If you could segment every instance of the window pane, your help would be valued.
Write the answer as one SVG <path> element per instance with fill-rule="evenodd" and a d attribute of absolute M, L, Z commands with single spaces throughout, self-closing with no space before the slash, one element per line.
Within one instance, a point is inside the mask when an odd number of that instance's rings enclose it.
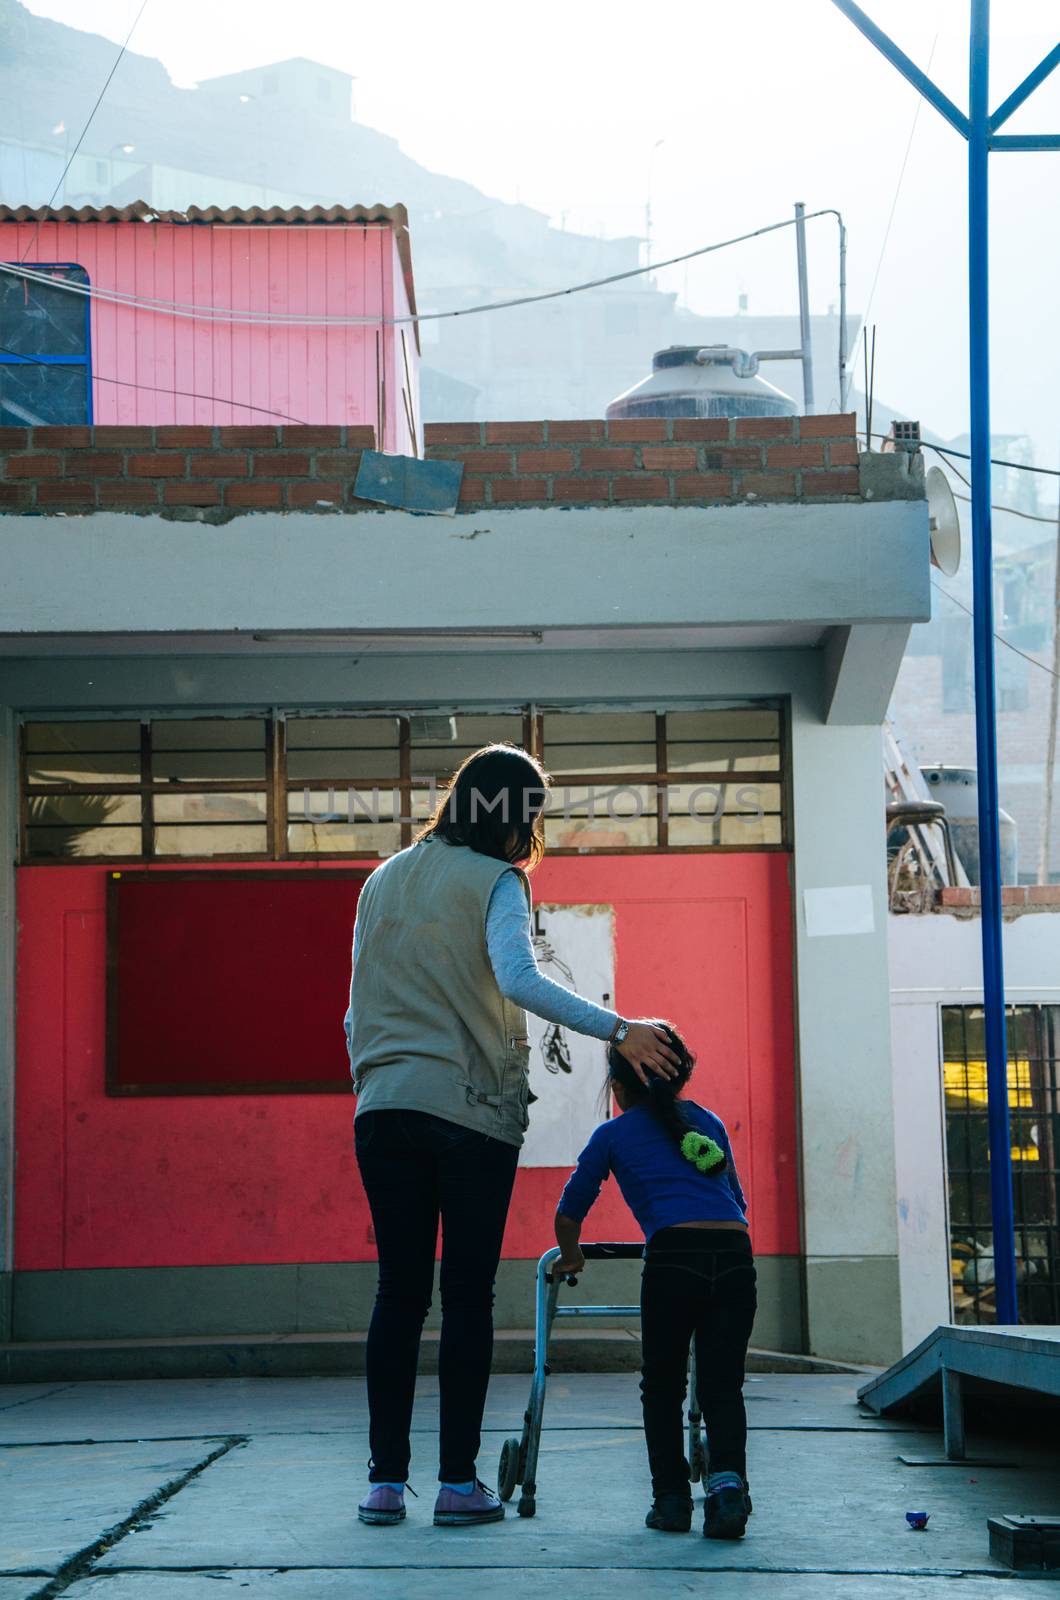
<path fill-rule="evenodd" d="M 207 780 L 264 781 L 266 776 L 265 725 L 262 719 L 177 719 L 153 722 L 151 727 L 153 779 L 157 782 L 193 782 Z"/>
<path fill-rule="evenodd" d="M 666 713 L 666 729 L 668 741 L 686 741 L 709 743 L 717 741 L 774 740 L 779 738 L 779 712 L 775 710 L 746 707 L 731 707 L 717 710 L 673 711 Z"/>
<path fill-rule="evenodd" d="M 393 854 L 401 848 L 400 828 L 397 823 L 376 823 L 357 821 L 352 825 L 347 822 L 331 821 L 314 822 L 293 822 L 287 828 L 287 847 L 290 854 L 343 853 L 370 856 Z"/>
<path fill-rule="evenodd" d="M 605 815 L 594 820 L 558 816 L 545 818 L 545 836 L 548 847 L 554 849 L 573 849 L 586 852 L 621 848 L 654 849 L 657 843 L 657 821 L 653 814 L 638 818 L 610 818 Z"/>
<path fill-rule="evenodd" d="M 155 827 L 155 855 L 174 857 L 206 857 L 222 855 L 265 854 L 267 843 L 266 828 L 262 826 L 199 824 Z"/>
<path fill-rule="evenodd" d="M 32 825 L 38 828 L 53 826 L 94 827 L 139 822 L 141 815 L 141 796 L 135 795 L 78 793 L 73 795 L 29 796 L 29 814 Z"/>
<path fill-rule="evenodd" d="M 510 715 L 471 715 L 418 714 L 410 716 L 410 758 L 412 774 L 419 776 L 434 776 L 447 781 L 463 761 L 485 745 L 499 742 L 521 745 L 523 732 L 522 717 Z"/>
<path fill-rule="evenodd" d="M 655 714 L 650 712 L 624 713 L 551 713 L 543 716 L 545 765 L 555 773 L 574 776 L 583 773 L 655 772 L 656 768 L 656 737 Z"/>
<path fill-rule="evenodd" d="M 45 365 L 11 364 L 0 359 L 0 424 L 21 427 L 59 424 L 64 425 L 85 424 L 88 420 L 88 379 L 86 366 L 80 365 Z"/>
<path fill-rule="evenodd" d="M 293 823 L 329 823 L 362 825 L 366 823 L 388 822 L 399 818 L 401 810 L 400 793 L 394 789 L 383 787 L 362 790 L 337 787 L 333 790 L 309 791 L 292 789 L 288 791 L 288 820 Z"/>
<path fill-rule="evenodd" d="M 720 742 L 704 743 L 670 741 L 667 745 L 667 769 L 672 772 L 680 772 L 692 769 L 707 769 L 715 771 L 779 771 L 780 763 L 779 744 L 769 741 Z"/>
<path fill-rule="evenodd" d="M 712 846 L 722 845 L 751 849 L 766 845 L 779 845 L 783 843 L 782 821 L 778 816 L 766 814 L 759 818 L 726 814 L 718 818 L 681 815 L 670 817 L 668 828 L 668 841 L 671 846 L 708 848 Z"/>
<path fill-rule="evenodd" d="M 17 354 L 43 356 L 84 356 L 86 349 L 88 299 L 58 285 L 65 283 L 88 284 L 87 274 L 82 268 L 25 263 L 36 273 L 53 281 L 45 284 L 0 273 L 0 345 Z"/>
<path fill-rule="evenodd" d="M 140 726 L 139 722 L 85 721 L 67 722 L 26 722 L 24 731 L 26 751 L 31 752 L 106 752 L 115 751 L 138 752 L 140 747 Z"/>
<path fill-rule="evenodd" d="M 135 857 L 141 854 L 141 835 L 139 827 L 104 827 L 79 829 L 54 827 L 36 827 L 31 825 L 27 830 L 27 855 L 29 859 L 52 858 L 88 858 L 97 856 L 118 857 Z"/>
<path fill-rule="evenodd" d="M 225 794 L 220 792 L 192 793 L 181 792 L 174 794 L 154 794 L 153 799 L 153 813 L 156 824 L 184 822 L 190 823 L 237 822 L 264 820 L 266 815 L 266 797 L 264 793 Z"/>
<path fill-rule="evenodd" d="M 375 779 L 391 782 L 399 777 L 399 754 L 396 746 L 392 749 L 373 747 L 362 749 L 324 749 L 288 750 L 287 768 L 289 780 L 303 782 L 324 781 L 342 783 Z"/>
<path fill-rule="evenodd" d="M 25 766 L 26 783 L 30 786 L 49 784 L 137 784 L 140 779 L 140 756 L 138 752 L 84 753 L 65 755 L 58 753 L 51 754 L 27 755 Z"/>

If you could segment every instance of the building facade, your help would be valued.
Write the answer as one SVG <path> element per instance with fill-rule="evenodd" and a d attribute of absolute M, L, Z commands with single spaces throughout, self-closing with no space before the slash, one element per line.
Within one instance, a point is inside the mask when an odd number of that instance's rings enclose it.
<path fill-rule="evenodd" d="M 541 958 L 623 1011 L 672 1014 L 699 1053 L 694 1092 L 726 1118 L 751 1204 L 761 1287 L 756 1344 L 844 1359 L 891 1360 L 901 1341 L 879 728 L 911 623 L 928 614 L 928 525 L 920 478 L 901 458 L 857 455 L 852 416 L 768 419 L 456 424 L 428 430 L 428 455 L 463 467 L 459 514 L 433 518 L 371 507 L 353 496 L 360 437 L 339 427 L 4 430 L 2 531 L 11 579 L 2 602 L 5 1018 L 5 1262 L 12 1334 L 19 1341 L 363 1329 L 374 1289 L 373 1242 L 355 1165 L 341 1024 L 355 897 L 368 869 L 411 837 L 437 788 L 468 748 L 495 736 L 529 744 L 556 775 L 547 857 L 534 879 Z M 533 1273 L 572 1154 L 596 1110 L 603 1058 L 543 1032 L 535 1037 L 535 1104 L 497 1287 L 501 1326 L 528 1326 Z M 633 1222 L 609 1192 L 592 1220 L 600 1237 L 632 1236 Z M 112 483 L 136 482 L 136 514 L 114 508 Z M 255 510 L 232 489 L 242 481 L 264 486 Z"/>

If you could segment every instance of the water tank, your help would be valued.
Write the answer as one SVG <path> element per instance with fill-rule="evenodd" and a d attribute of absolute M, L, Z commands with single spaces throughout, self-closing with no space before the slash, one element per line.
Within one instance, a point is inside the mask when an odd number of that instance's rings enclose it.
<path fill-rule="evenodd" d="M 955 850 L 972 885 L 981 884 L 979 851 L 978 792 L 977 771 L 973 768 L 940 765 L 922 767 L 921 771 L 932 797 L 944 804 Z M 1002 884 L 1018 883 L 1018 828 L 1015 819 L 1003 809 L 999 809 L 1000 854 Z"/>
<path fill-rule="evenodd" d="M 605 411 L 608 419 L 652 417 L 719 417 L 794 416 L 798 409 L 795 400 L 758 375 L 756 358 L 726 345 L 709 346 L 674 346 L 654 354 L 651 374 L 611 402 Z"/>

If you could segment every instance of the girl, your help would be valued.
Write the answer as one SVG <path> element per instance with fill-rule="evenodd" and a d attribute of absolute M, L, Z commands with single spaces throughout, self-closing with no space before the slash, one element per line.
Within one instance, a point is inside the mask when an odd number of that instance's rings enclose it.
<path fill-rule="evenodd" d="M 560 1198 L 554 1229 L 563 1257 L 553 1270 L 559 1274 L 580 1273 L 586 1264 L 579 1246 L 582 1221 L 597 1198 L 602 1183 L 612 1171 L 646 1238 L 642 1291 L 642 1402 L 653 1495 L 646 1526 L 662 1531 L 688 1532 L 692 1514 L 689 1470 L 683 1448 L 683 1408 L 690 1341 L 696 1339 L 698 1401 L 705 1420 L 710 1458 L 703 1536 L 718 1539 L 742 1538 L 751 1508 L 746 1479 L 746 1418 L 742 1392 L 745 1358 L 756 1307 L 756 1275 L 746 1219 L 746 1206 L 724 1125 L 714 1113 L 679 1097 L 694 1068 L 694 1058 L 678 1034 L 668 1027 L 669 1044 L 680 1059 L 676 1076 L 642 1082 L 617 1050 L 608 1050 L 608 1085 L 621 1114 L 596 1128 Z"/>

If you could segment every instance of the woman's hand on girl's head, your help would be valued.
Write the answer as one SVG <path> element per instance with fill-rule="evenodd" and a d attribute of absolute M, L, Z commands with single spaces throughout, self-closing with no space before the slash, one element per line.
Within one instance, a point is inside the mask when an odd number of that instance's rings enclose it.
<path fill-rule="evenodd" d="M 668 1033 L 662 1025 L 651 1019 L 638 1019 L 630 1023 L 625 1039 L 615 1047 L 631 1066 L 643 1085 L 648 1086 L 650 1080 L 649 1075 L 666 1078 L 677 1077 L 680 1059 L 670 1046 Z"/>

